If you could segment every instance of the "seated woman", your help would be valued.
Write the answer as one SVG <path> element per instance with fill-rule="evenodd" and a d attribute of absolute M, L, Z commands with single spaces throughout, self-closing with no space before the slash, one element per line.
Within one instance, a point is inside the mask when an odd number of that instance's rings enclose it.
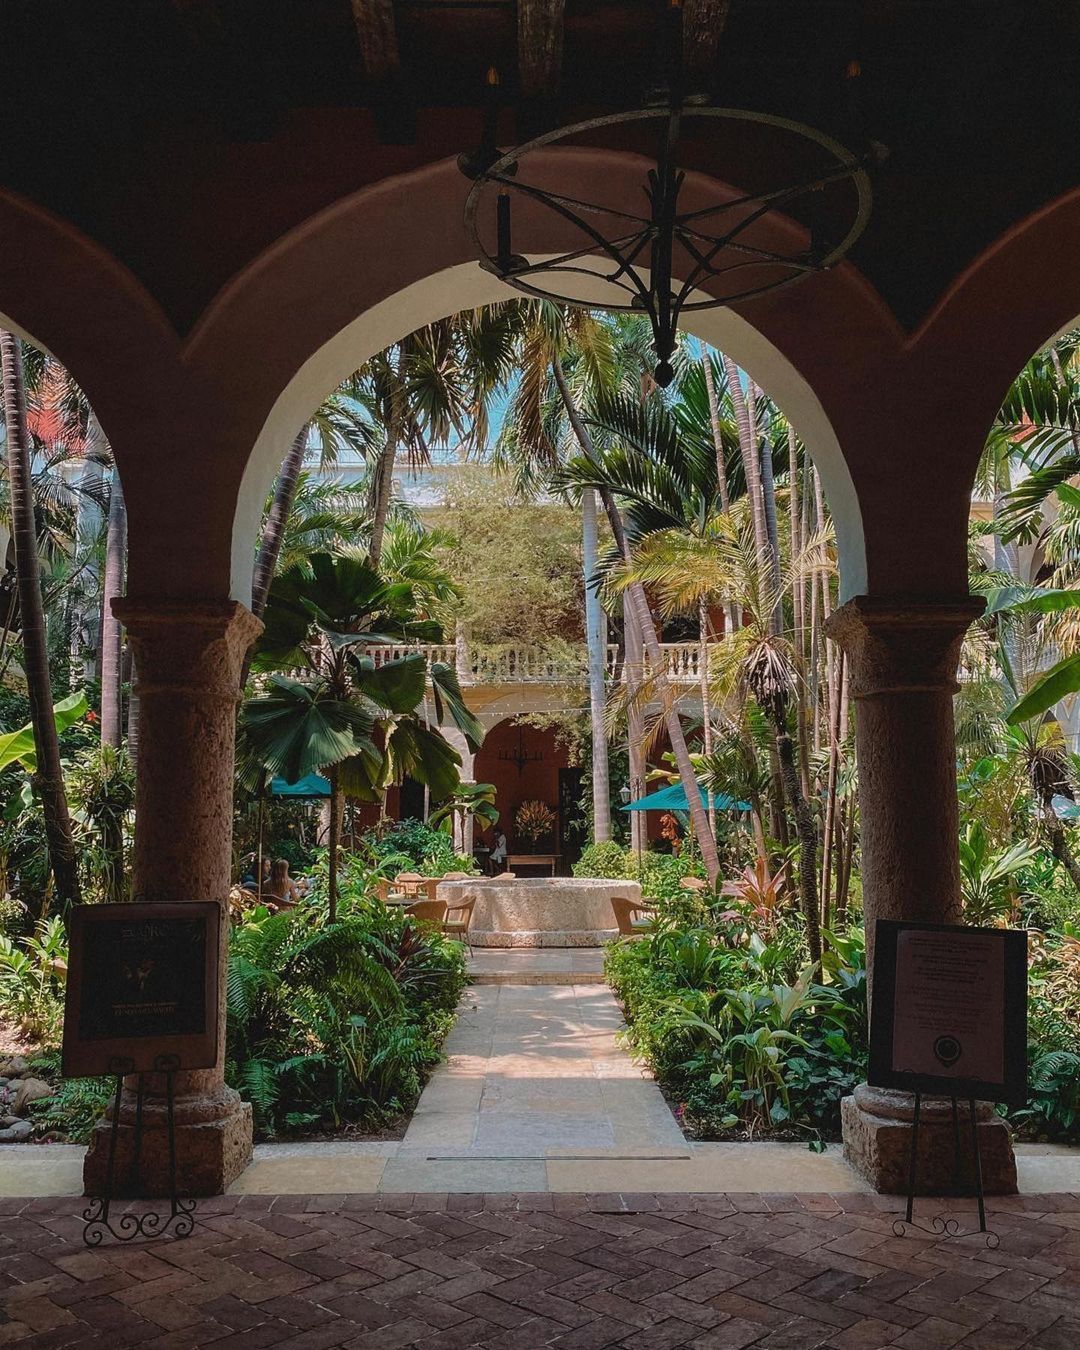
<path fill-rule="evenodd" d="M 289 875 L 289 866 L 286 859 L 278 858 L 272 863 L 269 880 L 263 886 L 263 901 L 275 910 L 294 908 L 301 897 L 301 893 L 296 883 Z"/>

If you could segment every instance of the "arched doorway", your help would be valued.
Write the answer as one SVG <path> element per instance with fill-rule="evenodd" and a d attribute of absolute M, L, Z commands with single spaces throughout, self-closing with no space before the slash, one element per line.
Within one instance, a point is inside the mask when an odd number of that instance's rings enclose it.
<path fill-rule="evenodd" d="M 506 833 L 509 854 L 513 857 L 551 854 L 557 857 L 553 871 L 567 871 L 572 859 L 580 798 L 580 770 L 570 769 L 566 746 L 560 742 L 554 729 L 530 722 L 525 716 L 510 716 L 490 725 L 482 748 L 475 754 L 473 771 L 476 781 L 492 783 L 497 789 L 496 804 L 500 814 L 499 829 Z M 544 865 L 510 864 L 512 869 L 526 874 L 548 869 Z M 550 813 L 551 823 L 545 827 L 543 811 L 536 811 L 537 805 Z"/>

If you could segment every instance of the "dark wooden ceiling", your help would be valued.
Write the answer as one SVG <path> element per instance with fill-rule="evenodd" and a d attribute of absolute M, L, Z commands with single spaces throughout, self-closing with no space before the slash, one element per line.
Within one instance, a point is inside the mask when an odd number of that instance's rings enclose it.
<path fill-rule="evenodd" d="M 122 258 L 185 327 L 228 276 L 303 218 L 366 182 L 467 149 L 478 133 L 476 105 L 488 66 L 497 66 L 523 129 L 638 105 L 654 74 L 657 22 L 666 0 L 199 0 L 5 0 L 0 7 L 0 181 L 72 220 Z M 794 117 L 846 138 L 851 133 L 843 70 L 858 59 L 864 131 L 890 148 L 890 159 L 877 178 L 875 216 L 854 257 L 905 323 L 914 324 L 956 272 L 1013 222 L 1080 182 L 1080 4 L 1075 0 L 717 0 L 685 0 L 705 35 L 727 22 L 699 64 L 716 102 Z"/>

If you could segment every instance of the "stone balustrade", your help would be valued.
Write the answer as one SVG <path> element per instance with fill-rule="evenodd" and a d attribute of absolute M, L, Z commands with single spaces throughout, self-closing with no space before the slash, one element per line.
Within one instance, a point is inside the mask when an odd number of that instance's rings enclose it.
<path fill-rule="evenodd" d="M 586 678 L 586 655 L 584 647 L 554 653 L 538 646 L 465 647 L 452 644 L 389 645 L 371 649 L 371 653 L 377 665 L 417 652 L 425 652 L 430 662 L 441 662 L 454 666 L 461 684 L 584 683 Z M 701 673 L 701 651 L 697 642 L 661 643 L 666 675 L 675 683 L 697 683 Z M 606 669 L 609 680 L 618 678 L 621 669 L 620 648 L 615 644 L 608 644 L 606 651 Z M 646 659 L 645 676 L 651 675 L 651 667 Z"/>

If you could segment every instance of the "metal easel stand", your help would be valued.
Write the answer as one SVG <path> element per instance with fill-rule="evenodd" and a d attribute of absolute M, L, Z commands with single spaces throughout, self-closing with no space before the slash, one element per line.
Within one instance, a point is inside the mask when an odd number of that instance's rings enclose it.
<path fill-rule="evenodd" d="M 929 1227 L 913 1220 L 922 1093 L 917 1090 L 914 1095 L 914 1105 L 909 1163 L 907 1199 L 905 1218 L 896 1220 L 893 1225 L 895 1236 L 905 1236 L 912 1230 L 947 1237 L 964 1237 L 973 1235 L 975 1230 L 961 1231 L 959 1220 L 939 1214 L 932 1219 Z M 968 1099 L 975 1189 L 979 1220 L 979 1232 L 985 1236 L 986 1247 L 992 1250 L 999 1247 L 1000 1237 L 987 1229 L 980 1146 L 975 1099 Z M 955 1192 L 958 1196 L 963 1193 L 961 1159 L 962 1150 L 958 1100 L 954 1095 L 951 1099 L 954 1140 L 954 1162 Z"/>
<path fill-rule="evenodd" d="M 152 1210 L 139 1214 L 124 1212 L 114 1222 L 109 1219 L 114 1196 L 116 1161 L 123 1079 L 134 1070 L 131 1060 L 117 1060 L 110 1064 L 110 1072 L 116 1075 L 116 1087 L 112 1115 L 104 1196 L 92 1200 L 83 1213 L 83 1244 L 92 1247 L 100 1245 L 108 1233 L 117 1243 L 169 1235 L 179 1239 L 189 1236 L 194 1227 L 195 1201 L 182 1199 L 177 1193 L 174 1105 L 174 1076 L 180 1067 L 177 1056 L 160 1056 L 155 1060 L 154 1071 L 165 1075 L 166 1090 L 170 1209 L 167 1214 Z M 138 1076 L 130 1181 L 131 1189 L 137 1193 L 139 1181 L 143 1127 L 144 1075 L 141 1071 Z"/>

